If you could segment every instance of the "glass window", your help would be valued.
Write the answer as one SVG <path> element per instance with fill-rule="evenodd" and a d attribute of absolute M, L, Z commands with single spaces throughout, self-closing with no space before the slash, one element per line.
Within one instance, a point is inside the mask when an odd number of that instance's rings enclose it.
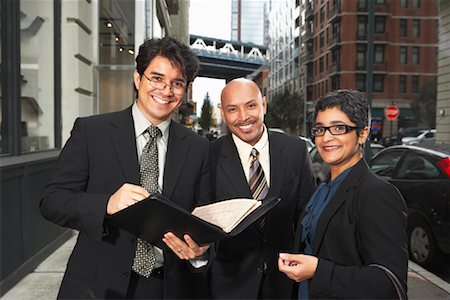
<path fill-rule="evenodd" d="M 323 23 L 324 21 L 325 16 L 323 15 L 325 15 L 324 8 L 323 6 L 320 10 L 320 23 Z"/>
<path fill-rule="evenodd" d="M 400 37 L 406 37 L 407 35 L 407 19 L 400 19 L 400 30 L 399 28 L 400 32 Z"/>
<path fill-rule="evenodd" d="M 439 178 L 441 173 L 434 164 L 424 157 L 416 154 L 409 154 L 403 161 L 399 169 L 398 174 L 398 178 L 405 179 L 421 180 L 428 179 L 435 179 Z"/>
<path fill-rule="evenodd" d="M 133 76 L 135 63 L 134 44 L 135 39 L 133 26 L 122 28 L 122 21 L 116 18 L 109 20 L 110 16 L 114 14 L 114 8 L 110 8 L 110 0 L 100 0 L 100 7 L 105 8 L 101 10 L 98 26 L 99 28 L 98 44 L 99 58 L 100 63 L 98 76 L 99 102 L 99 113 L 105 113 L 120 110 L 128 107 L 133 99 L 135 98 L 133 85 L 129 83 Z M 131 12 L 127 16 L 129 24 L 134 24 L 135 17 L 134 14 L 134 1 L 127 1 L 122 3 L 127 6 L 127 11 Z M 161 34 L 163 29 L 158 22 L 155 22 L 152 34 L 157 37 Z M 110 22 L 111 26 L 106 25 Z"/>
<path fill-rule="evenodd" d="M 419 65 L 420 63 L 420 48 L 418 47 L 413 47 L 412 50 L 412 64 L 415 65 Z"/>
<path fill-rule="evenodd" d="M 356 74 L 356 89 L 361 92 L 365 92 L 366 90 L 366 75 L 362 74 Z"/>
<path fill-rule="evenodd" d="M 407 88 L 406 85 L 406 76 L 402 75 L 400 75 L 399 78 L 399 92 L 402 93 L 406 93 Z"/>
<path fill-rule="evenodd" d="M 420 20 L 418 19 L 414 19 L 413 22 L 412 32 L 413 36 L 414 37 L 416 38 L 420 36 Z"/>
<path fill-rule="evenodd" d="M 385 17 L 381 16 L 376 16 L 375 19 L 375 32 L 378 33 L 385 33 Z"/>
<path fill-rule="evenodd" d="M 411 89 L 412 93 L 418 93 L 419 91 L 419 76 L 415 75 L 411 77 Z"/>
<path fill-rule="evenodd" d="M 371 163 L 371 170 L 375 173 L 380 176 L 388 177 L 392 177 L 397 164 L 404 152 L 404 150 L 399 150 L 395 151 L 388 151 L 374 158 Z"/>
<path fill-rule="evenodd" d="M 400 7 L 403 8 L 407 8 L 408 4 L 408 0 L 400 0 Z"/>
<path fill-rule="evenodd" d="M 420 8 L 420 0 L 413 0 L 413 8 Z"/>
<path fill-rule="evenodd" d="M 400 46 L 400 64 L 403 64 L 401 65 L 407 64 L 407 47 L 402 46 L 401 48 Z"/>
<path fill-rule="evenodd" d="M 367 28 L 367 18 L 365 17 L 358 17 L 358 26 L 357 37 L 360 39 L 364 39 L 366 38 Z"/>
<path fill-rule="evenodd" d="M 357 47 L 357 69 L 365 69 L 366 63 L 366 46 L 361 44 L 360 43 Z"/>
<path fill-rule="evenodd" d="M 319 71 L 321 74 L 324 70 L 324 57 L 320 57 L 319 62 Z"/>
<path fill-rule="evenodd" d="M 383 75 L 378 74 L 373 76 L 373 91 L 376 92 L 383 92 L 384 90 L 384 75 Z"/>
<path fill-rule="evenodd" d="M 54 41 L 54 9 L 53 1 L 43 1 L 21 0 L 20 5 L 21 14 L 20 25 L 21 29 L 20 46 L 20 58 L 21 62 L 20 69 L 22 79 L 21 86 L 21 94 L 20 101 L 21 105 L 22 147 L 22 153 L 46 150 L 54 148 Z"/>
<path fill-rule="evenodd" d="M 367 9 L 367 0 L 358 0 L 358 10 L 361 11 L 366 11 Z"/>
<path fill-rule="evenodd" d="M 340 80 L 339 75 L 338 75 L 331 77 L 332 90 L 336 90 L 340 88 Z"/>
<path fill-rule="evenodd" d="M 374 62 L 377 63 L 384 63 L 384 45 L 376 44 L 374 47 Z"/>

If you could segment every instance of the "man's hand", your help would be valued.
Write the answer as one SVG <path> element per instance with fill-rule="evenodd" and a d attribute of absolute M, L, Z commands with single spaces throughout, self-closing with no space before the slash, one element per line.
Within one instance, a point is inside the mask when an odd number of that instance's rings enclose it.
<path fill-rule="evenodd" d="M 109 198 L 107 206 L 107 213 L 110 215 L 115 213 L 142 200 L 147 198 L 150 194 L 141 186 L 127 183 L 125 183 L 113 194 Z"/>
<path fill-rule="evenodd" d="M 207 251 L 210 246 L 210 244 L 203 246 L 199 246 L 190 236 L 186 234 L 183 236 L 184 240 L 182 240 L 172 233 L 168 231 L 164 236 L 162 240 L 179 258 L 185 260 L 194 259 L 200 256 Z"/>
<path fill-rule="evenodd" d="M 279 270 L 287 275 L 291 279 L 297 282 L 309 279 L 313 277 L 317 268 L 318 262 L 318 258 L 314 256 L 301 254 L 294 254 L 280 253 L 278 261 L 278 266 Z"/>

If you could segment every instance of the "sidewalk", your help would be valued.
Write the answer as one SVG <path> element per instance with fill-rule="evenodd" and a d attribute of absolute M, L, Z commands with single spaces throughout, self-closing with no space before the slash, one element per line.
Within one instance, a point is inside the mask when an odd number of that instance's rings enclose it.
<path fill-rule="evenodd" d="M 29 274 L 14 287 L 5 294 L 1 299 L 8 300 L 15 300 L 30 299 L 41 300 L 56 299 L 57 294 L 65 269 L 67 260 L 76 241 L 76 235 L 75 235 L 37 267 L 33 272 Z M 450 299 L 450 284 L 441 279 L 411 261 L 409 262 L 408 285 L 408 295 L 409 299 Z"/>

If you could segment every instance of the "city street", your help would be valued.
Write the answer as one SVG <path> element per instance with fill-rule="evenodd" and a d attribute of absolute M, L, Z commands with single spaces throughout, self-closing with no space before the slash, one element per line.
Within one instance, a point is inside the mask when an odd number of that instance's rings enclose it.
<path fill-rule="evenodd" d="M 76 239 L 76 234 L 70 239 L 36 268 L 33 272 L 28 275 L 0 299 L 5 300 L 23 300 L 30 299 L 39 300 L 56 299 L 58 288 L 65 270 L 65 265 L 75 243 Z M 414 263 L 409 261 L 408 286 L 408 295 L 409 299 L 450 299 L 450 284 L 448 281 L 448 262 L 446 270 L 447 270 L 446 281 L 433 274 Z"/>

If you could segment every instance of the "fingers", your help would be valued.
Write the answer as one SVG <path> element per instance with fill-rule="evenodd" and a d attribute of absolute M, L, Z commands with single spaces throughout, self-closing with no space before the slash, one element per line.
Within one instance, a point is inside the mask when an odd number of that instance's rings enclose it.
<path fill-rule="evenodd" d="M 182 240 L 172 233 L 170 232 L 165 234 L 162 240 L 179 258 L 185 260 L 194 259 L 204 253 L 209 247 L 209 245 L 200 247 L 195 243 L 189 235 L 184 236 L 185 240 Z"/>
<path fill-rule="evenodd" d="M 149 193 L 141 186 L 127 183 L 125 183 L 113 194 L 109 198 L 107 206 L 107 213 L 111 214 L 115 213 L 144 199 L 148 197 Z"/>

